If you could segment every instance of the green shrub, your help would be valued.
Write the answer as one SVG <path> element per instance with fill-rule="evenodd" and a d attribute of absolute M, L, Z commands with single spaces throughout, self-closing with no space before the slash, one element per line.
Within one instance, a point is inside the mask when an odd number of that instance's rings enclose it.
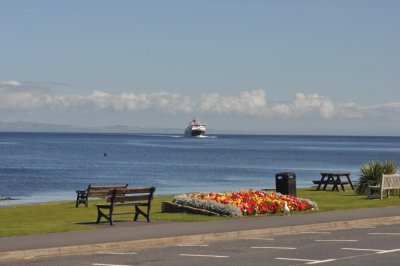
<path fill-rule="evenodd" d="M 368 183 L 370 183 L 377 184 L 381 182 L 382 174 L 395 174 L 397 171 L 398 167 L 396 162 L 394 161 L 386 161 L 382 162 L 376 161 L 372 161 L 372 162 L 362 165 L 360 171 L 360 176 L 358 185 L 356 189 L 357 194 L 361 195 L 366 193 L 366 189 L 365 188 Z"/>

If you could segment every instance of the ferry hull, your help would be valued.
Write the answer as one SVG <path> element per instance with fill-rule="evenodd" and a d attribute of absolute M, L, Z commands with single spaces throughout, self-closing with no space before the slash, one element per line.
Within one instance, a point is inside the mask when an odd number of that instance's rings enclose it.
<path fill-rule="evenodd" d="M 188 130 L 186 131 L 185 132 L 185 136 L 188 137 L 192 137 L 203 136 L 205 135 L 205 131 L 199 130 Z"/>

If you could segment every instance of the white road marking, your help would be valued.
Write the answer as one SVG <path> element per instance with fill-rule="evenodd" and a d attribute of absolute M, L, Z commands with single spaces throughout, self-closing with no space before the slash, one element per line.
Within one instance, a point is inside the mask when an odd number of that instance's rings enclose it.
<path fill-rule="evenodd" d="M 320 260 L 312 262 L 305 263 L 308 264 L 317 264 L 329 262 L 336 261 L 336 259 L 329 259 L 325 260 Z"/>
<path fill-rule="evenodd" d="M 278 260 L 283 260 L 298 261 L 307 262 L 304 264 L 317 264 L 329 262 L 335 261 L 336 259 L 319 260 L 300 259 L 290 258 L 274 258 Z"/>
<path fill-rule="evenodd" d="M 199 245 L 193 244 L 179 244 L 176 246 L 185 247 L 207 247 L 210 245 L 204 244 L 197 244 Z"/>
<path fill-rule="evenodd" d="M 348 250 L 363 251 L 367 251 L 376 252 L 376 254 L 384 254 L 388 253 L 399 252 L 400 250 L 400 249 L 386 250 L 370 249 L 365 249 L 349 248 L 342 248 L 340 249 Z"/>
<path fill-rule="evenodd" d="M 250 248 L 257 249 L 277 249 L 290 250 L 297 249 L 293 247 L 252 247 Z"/>
<path fill-rule="evenodd" d="M 342 248 L 340 249 L 347 250 L 361 251 L 365 251 L 378 252 L 382 252 L 387 250 L 370 249 L 366 249 L 354 248 Z"/>
<path fill-rule="evenodd" d="M 392 250 L 389 250 L 385 251 L 377 252 L 377 254 L 382 254 L 395 252 L 399 252 L 400 250 L 400 249 L 396 249 Z"/>
<path fill-rule="evenodd" d="M 104 252 L 100 251 L 96 253 L 100 254 L 115 255 L 134 255 L 138 253 L 134 252 Z"/>
<path fill-rule="evenodd" d="M 253 238 L 245 238 L 243 239 L 250 240 L 274 240 L 274 238 L 261 238 L 255 237 Z"/>
<path fill-rule="evenodd" d="M 297 261 L 310 262 L 314 262 L 315 260 L 302 259 L 288 258 L 274 258 L 278 260 L 282 260 Z"/>
<path fill-rule="evenodd" d="M 369 233 L 367 234 L 374 235 L 400 235 L 400 233 Z"/>
<path fill-rule="evenodd" d="M 314 241 L 321 242 L 356 242 L 360 240 L 316 240 Z"/>
<path fill-rule="evenodd" d="M 213 255 L 209 255 L 193 254 L 178 254 L 181 256 L 197 257 L 204 257 L 219 258 L 229 258 L 229 256 Z"/>
<path fill-rule="evenodd" d="M 94 266 L 134 266 L 132 265 L 125 265 L 111 264 L 106 264 L 96 263 L 91 264 Z"/>
<path fill-rule="evenodd" d="M 324 231 L 320 232 L 322 231 L 317 231 L 315 232 L 300 232 L 300 234 L 331 234 L 331 232 L 326 232 Z"/>

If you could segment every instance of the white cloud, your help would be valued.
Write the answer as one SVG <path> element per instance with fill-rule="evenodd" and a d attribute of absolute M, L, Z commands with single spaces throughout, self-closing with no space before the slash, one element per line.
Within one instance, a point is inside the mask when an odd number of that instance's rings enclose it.
<path fill-rule="evenodd" d="M 223 96 L 217 93 L 210 93 L 202 95 L 198 100 L 181 94 L 165 92 L 143 93 L 128 92 L 115 95 L 97 90 L 88 95 L 54 95 L 49 88 L 33 84 L 16 81 L 0 82 L 0 110 L 16 111 L 21 110 L 46 110 L 68 113 L 71 110 L 83 110 L 94 113 L 101 110 L 111 113 L 132 113 L 140 111 L 154 111 L 169 114 L 191 114 L 242 115 L 257 117 L 276 117 L 313 119 L 317 117 L 328 119 L 336 118 L 343 119 L 368 119 L 372 117 L 382 118 L 387 120 L 400 119 L 400 103 L 391 103 L 379 105 L 362 106 L 355 103 L 335 103 L 329 98 L 315 94 L 307 95 L 303 93 L 297 93 L 292 101 L 286 102 L 267 102 L 267 93 L 263 90 L 244 91 L 236 95 Z"/>
<path fill-rule="evenodd" d="M 123 93 L 117 97 L 118 99 L 115 104 L 115 108 L 120 111 L 129 110 L 127 111 L 143 110 L 147 109 L 152 105 L 150 101 L 147 99 L 147 95 L 142 93 L 142 94 L 127 93 Z"/>
<path fill-rule="evenodd" d="M 29 84 L 25 85 L 17 81 L 9 81 L 1 84 L 0 87 L 0 108 L 5 109 L 33 109 L 45 106 L 49 103 L 50 99 L 49 90 L 46 88 Z"/>
<path fill-rule="evenodd" d="M 5 85 L 18 86 L 22 85 L 21 84 L 19 81 L 13 80 L 9 80 L 11 81 L 6 81 L 1 84 Z"/>
<path fill-rule="evenodd" d="M 266 99 L 266 93 L 262 90 L 254 90 L 252 91 L 247 91 L 241 92 L 239 96 L 227 96 L 223 97 L 216 93 L 212 93 L 203 95 L 199 104 L 199 109 L 204 112 L 229 113 L 233 113 L 253 115 L 261 115 L 266 113 L 267 102 Z"/>
<path fill-rule="evenodd" d="M 280 103 L 276 104 L 272 107 L 272 111 L 277 115 L 281 115 L 297 117 L 301 117 L 307 115 L 312 115 L 316 112 L 324 118 L 331 118 L 335 115 L 336 111 L 336 107 L 331 100 L 325 97 L 320 96 L 316 94 L 306 95 L 302 93 L 297 93 L 294 100 L 289 103 Z"/>
<path fill-rule="evenodd" d="M 362 107 L 359 106 L 355 103 L 343 103 L 338 105 L 338 110 L 339 114 L 341 117 L 350 118 L 354 118 L 359 119 L 363 118 L 363 112 Z"/>
<path fill-rule="evenodd" d="M 190 97 L 184 96 L 178 94 L 163 92 L 159 92 L 155 93 L 146 94 L 140 93 L 141 94 L 130 93 L 124 93 L 116 97 L 114 102 L 114 106 L 116 110 L 125 111 L 130 111 L 152 109 L 163 111 L 167 113 L 173 114 L 181 112 L 184 113 L 188 113 L 192 112 L 194 106 L 194 102 Z"/>
<path fill-rule="evenodd" d="M 289 115 L 293 112 L 288 104 L 281 103 L 277 103 L 279 104 L 275 104 L 272 108 L 272 112 L 278 115 L 291 116 Z"/>

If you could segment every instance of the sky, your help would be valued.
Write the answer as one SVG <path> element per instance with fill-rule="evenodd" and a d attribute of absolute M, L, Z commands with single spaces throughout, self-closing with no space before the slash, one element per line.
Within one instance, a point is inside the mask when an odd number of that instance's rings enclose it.
<path fill-rule="evenodd" d="M 382 135 L 400 136 L 400 1 L 297 1 L 234 1 L 189 1 L 132 1 L 76 0 L 44 1 L 0 0 L 0 132 L 5 124 L 24 122 L 65 125 L 76 127 L 100 127 L 124 126 L 153 129 L 174 128 L 183 129 L 194 116 L 207 123 L 209 132 L 223 132 L 261 134 Z"/>

